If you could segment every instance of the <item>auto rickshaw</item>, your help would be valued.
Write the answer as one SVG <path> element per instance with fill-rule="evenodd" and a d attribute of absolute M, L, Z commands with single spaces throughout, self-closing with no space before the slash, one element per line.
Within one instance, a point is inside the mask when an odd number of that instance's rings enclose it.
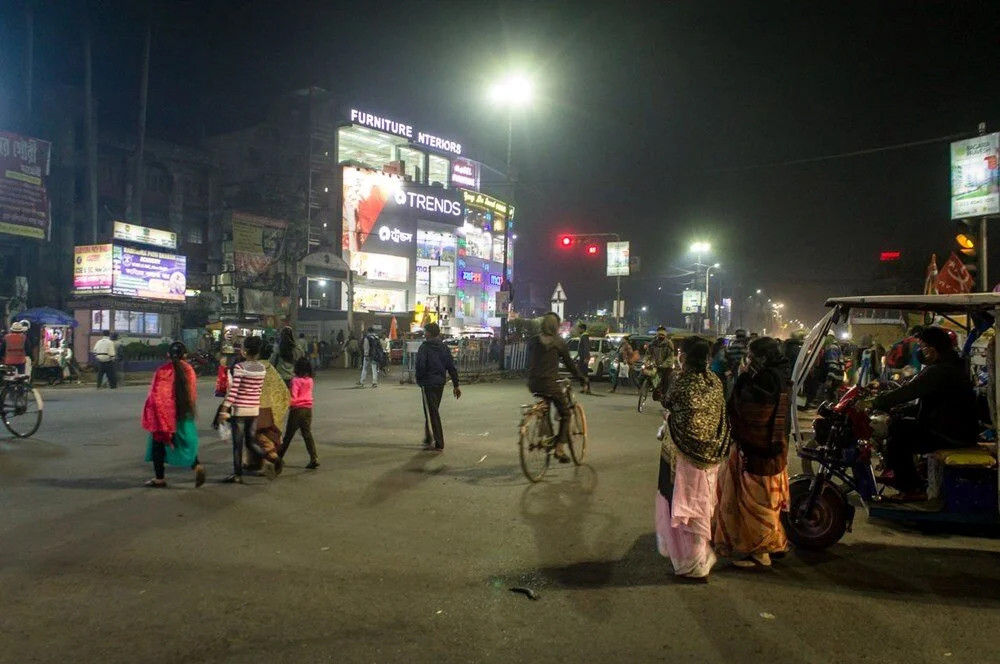
<path fill-rule="evenodd" d="M 948 524 L 1000 524 L 1000 467 L 997 462 L 997 441 L 982 441 L 970 448 L 937 450 L 927 455 L 928 501 L 913 503 L 894 503 L 884 498 L 886 483 L 875 475 L 891 414 L 869 415 L 854 407 L 857 402 L 880 389 L 877 381 L 866 387 L 853 386 L 837 402 L 821 404 L 811 433 L 802 431 L 794 401 L 790 419 L 792 424 L 791 439 L 804 465 L 814 471 L 790 479 L 790 505 L 782 520 L 790 540 L 799 547 L 821 551 L 837 542 L 852 525 L 858 500 L 871 517 L 900 521 Z M 897 312 L 920 312 L 975 340 L 1000 320 L 1000 292 L 950 295 L 892 295 L 832 298 L 825 303 L 830 310 L 807 335 L 792 372 L 794 394 L 798 394 L 823 352 L 823 341 L 833 326 L 847 322 L 852 310 L 869 309 Z M 988 380 L 987 398 L 996 404 L 999 390 L 995 375 Z M 994 366 L 1000 366 L 1000 341 L 993 344 Z"/>

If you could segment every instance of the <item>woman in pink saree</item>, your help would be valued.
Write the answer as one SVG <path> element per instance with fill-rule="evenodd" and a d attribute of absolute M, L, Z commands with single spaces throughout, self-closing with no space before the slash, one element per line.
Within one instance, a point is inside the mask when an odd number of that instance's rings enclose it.
<path fill-rule="evenodd" d="M 720 463 L 729 449 L 729 430 L 722 382 L 709 370 L 710 346 L 706 340 L 690 336 L 682 342 L 679 354 L 681 373 L 677 376 L 664 401 L 666 408 L 655 509 L 656 534 L 659 552 L 670 559 L 676 575 L 689 580 L 705 581 L 717 559 L 712 547 L 712 519 L 717 500 L 717 479 Z"/>

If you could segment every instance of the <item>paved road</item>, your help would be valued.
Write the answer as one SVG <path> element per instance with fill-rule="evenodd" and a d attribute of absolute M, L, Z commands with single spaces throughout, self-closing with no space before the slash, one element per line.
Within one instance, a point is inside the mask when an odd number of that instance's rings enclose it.
<path fill-rule="evenodd" d="M 792 556 L 770 571 L 719 569 L 707 587 L 676 584 L 667 561 L 657 555 L 651 526 L 659 443 L 653 438 L 659 415 L 635 413 L 633 395 L 584 396 L 592 434 L 587 466 L 554 469 L 542 484 L 528 486 L 517 466 L 514 431 L 519 405 L 530 397 L 518 382 L 471 385 L 459 403 L 449 397 L 443 405 L 448 448 L 444 456 L 419 452 L 423 419 L 417 390 L 385 381 L 377 391 L 352 389 L 353 375 L 339 374 L 319 381 L 315 424 L 322 457 L 321 470 L 307 472 L 304 445 L 292 447 L 287 471 L 273 484 L 254 477 L 247 486 L 221 485 L 230 455 L 207 425 L 215 405 L 208 382 L 201 384 L 202 457 L 211 473 L 208 485 L 195 491 L 188 473 L 168 469 L 169 491 L 142 489 L 152 470 L 141 461 L 145 441 L 138 424 L 144 388 L 48 390 L 46 419 L 36 440 L 0 441 L 0 662 L 466 662 L 574 661 L 765 662 L 1000 662 L 1000 540 L 941 534 L 928 536 L 891 525 L 863 522 L 825 556 Z M 507 589 L 527 585 L 541 595 L 535 603 Z"/>

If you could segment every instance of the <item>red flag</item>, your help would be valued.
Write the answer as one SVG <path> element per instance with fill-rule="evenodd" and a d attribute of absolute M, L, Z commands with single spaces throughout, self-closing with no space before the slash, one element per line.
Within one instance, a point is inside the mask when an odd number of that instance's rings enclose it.
<path fill-rule="evenodd" d="M 938 293 L 945 294 L 952 294 L 967 293 L 972 291 L 974 284 L 974 280 L 962 262 L 953 251 L 949 258 L 942 267 L 936 281 L 936 285 Z"/>
<path fill-rule="evenodd" d="M 938 273 L 936 254 L 932 254 L 930 262 L 927 268 L 925 279 L 925 284 L 923 294 L 928 295 L 938 293 L 936 284 Z"/>

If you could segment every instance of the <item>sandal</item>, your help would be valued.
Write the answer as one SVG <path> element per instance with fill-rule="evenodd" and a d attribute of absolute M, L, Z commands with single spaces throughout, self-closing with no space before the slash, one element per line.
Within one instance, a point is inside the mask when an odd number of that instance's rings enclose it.
<path fill-rule="evenodd" d="M 165 480 L 152 479 L 144 483 L 144 486 L 151 488 L 166 488 L 167 484 Z"/>
<path fill-rule="evenodd" d="M 559 453 L 554 452 L 553 457 L 561 463 L 570 463 L 571 459 L 565 452 Z"/>
<path fill-rule="evenodd" d="M 205 483 L 206 475 L 204 467 L 200 464 L 195 467 L 195 488 L 199 488 Z"/>

